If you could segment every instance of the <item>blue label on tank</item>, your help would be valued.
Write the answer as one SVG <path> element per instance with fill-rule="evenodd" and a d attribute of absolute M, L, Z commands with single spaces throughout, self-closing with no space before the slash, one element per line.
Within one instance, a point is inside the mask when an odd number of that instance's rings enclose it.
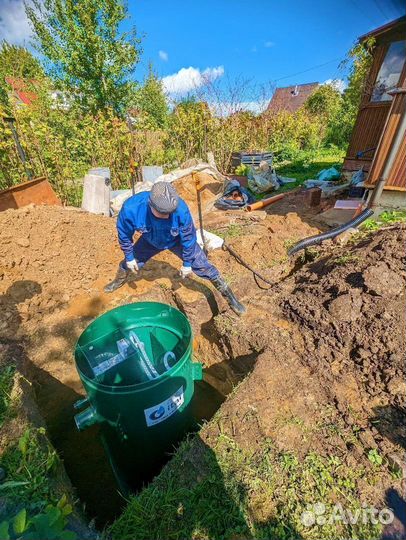
<path fill-rule="evenodd" d="M 155 425 L 165 420 L 172 415 L 183 405 L 184 401 L 184 390 L 182 385 L 174 394 L 164 401 L 152 407 L 145 409 L 144 412 L 146 420 L 146 423 L 148 427 Z"/>

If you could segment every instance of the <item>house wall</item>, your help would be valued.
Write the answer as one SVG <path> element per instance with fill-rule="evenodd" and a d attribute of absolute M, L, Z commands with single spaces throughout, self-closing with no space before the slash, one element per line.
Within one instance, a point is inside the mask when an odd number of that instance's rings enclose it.
<path fill-rule="evenodd" d="M 398 107 L 392 108 L 393 102 L 371 102 L 370 98 L 375 81 L 389 46 L 392 42 L 405 39 L 405 32 L 406 24 L 404 20 L 388 28 L 383 32 L 376 36 L 376 44 L 373 55 L 373 62 L 365 86 L 365 90 L 343 166 L 343 171 L 355 171 L 363 167 L 364 171 L 370 172 L 370 186 L 374 184 L 385 161 L 385 155 L 388 151 L 399 120 L 399 114 L 405 107 L 404 103 L 397 103 Z M 389 129 L 384 146 L 382 146 L 382 138 L 387 125 Z M 356 154 L 370 149 L 374 149 L 358 159 Z M 405 67 L 399 81 L 400 86 L 405 82 Z M 388 118 L 393 111 L 394 117 Z"/>

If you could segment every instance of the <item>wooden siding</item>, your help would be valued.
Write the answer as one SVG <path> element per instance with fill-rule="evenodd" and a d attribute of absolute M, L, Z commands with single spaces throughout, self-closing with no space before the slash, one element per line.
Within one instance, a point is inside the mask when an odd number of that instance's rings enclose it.
<path fill-rule="evenodd" d="M 359 111 L 347 153 L 347 159 L 357 159 L 357 153 L 368 149 L 377 147 L 384 127 L 390 106 L 390 102 L 385 102 L 377 107 L 364 107 Z M 374 154 L 374 150 L 361 157 L 361 160 L 372 161 Z"/>
<path fill-rule="evenodd" d="M 395 140 L 401 118 L 405 114 L 406 104 L 406 94 L 401 93 L 394 96 L 389 115 L 382 133 L 377 151 L 366 182 L 368 186 L 374 186 L 383 173 L 384 168 L 391 149 Z M 393 186 L 398 185 L 393 183 L 392 175 L 388 175 L 386 186 Z M 403 179 L 399 187 L 405 187 L 405 179 Z"/>
<path fill-rule="evenodd" d="M 343 170 L 351 170 L 363 168 L 368 173 L 375 154 L 375 149 L 357 159 L 357 153 L 367 150 L 377 148 L 390 108 L 392 102 L 371 102 L 370 99 L 376 78 L 387 51 L 388 45 L 378 45 L 374 51 L 374 58 L 366 81 L 363 95 L 360 106 L 343 166 Z M 357 166 L 354 166 L 354 160 L 357 160 Z"/>

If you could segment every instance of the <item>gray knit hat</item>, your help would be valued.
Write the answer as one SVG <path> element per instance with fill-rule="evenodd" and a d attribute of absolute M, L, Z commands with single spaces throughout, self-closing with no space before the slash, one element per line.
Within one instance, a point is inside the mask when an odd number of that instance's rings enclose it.
<path fill-rule="evenodd" d="M 179 201 L 179 197 L 174 187 L 169 182 L 159 181 L 154 184 L 151 189 L 150 194 L 149 202 L 150 206 L 159 212 L 165 214 L 169 213 L 173 213 L 176 209 Z"/>

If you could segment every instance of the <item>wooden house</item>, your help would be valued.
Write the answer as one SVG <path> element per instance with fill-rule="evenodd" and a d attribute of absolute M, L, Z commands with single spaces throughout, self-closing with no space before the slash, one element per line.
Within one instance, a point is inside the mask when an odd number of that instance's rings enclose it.
<path fill-rule="evenodd" d="M 373 188 L 381 178 L 385 180 L 383 205 L 394 206 L 406 206 L 406 160 L 405 156 L 406 146 L 406 128 L 405 124 L 406 104 L 406 17 L 404 16 L 372 31 L 359 38 L 361 42 L 371 37 L 375 40 L 372 63 L 367 78 L 359 110 L 343 166 L 343 172 L 348 173 L 362 168 L 367 172 L 366 183 L 367 188 Z"/>

